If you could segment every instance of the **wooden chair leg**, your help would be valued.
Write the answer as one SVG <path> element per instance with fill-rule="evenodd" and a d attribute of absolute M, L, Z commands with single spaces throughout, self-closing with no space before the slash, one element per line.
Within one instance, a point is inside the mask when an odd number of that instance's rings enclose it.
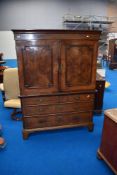
<path fill-rule="evenodd" d="M 17 117 L 16 115 L 23 112 L 19 111 L 16 111 L 19 109 L 14 108 L 12 114 L 11 113 L 11 118 L 14 120 L 21 121 L 22 119 L 22 117 Z"/>

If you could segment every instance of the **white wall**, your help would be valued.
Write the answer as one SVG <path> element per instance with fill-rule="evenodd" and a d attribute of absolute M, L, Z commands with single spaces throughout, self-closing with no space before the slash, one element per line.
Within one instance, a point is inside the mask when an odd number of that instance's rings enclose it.
<path fill-rule="evenodd" d="M 32 29 L 43 28 L 62 28 L 62 17 L 67 13 L 69 8 L 70 8 L 72 14 L 77 15 L 93 15 L 106 16 L 107 14 L 107 0 L 5 0 L 1 0 L 0 5 L 0 30 L 22 29 L 26 29 L 28 28 Z"/>
<path fill-rule="evenodd" d="M 112 24 L 111 28 L 111 32 L 117 32 L 117 0 L 112 0 L 114 1 L 111 0 L 108 4 L 108 8 L 107 12 L 108 16 L 115 17 L 114 21 L 115 20 L 116 21 Z M 112 2 L 111 3 L 111 1 L 112 1 Z"/>
<path fill-rule="evenodd" d="M 0 3 L 0 30 L 4 32 L 0 32 L 0 52 L 4 52 L 4 58 L 6 59 L 12 58 L 16 58 L 15 46 L 12 32 L 11 32 L 7 30 L 16 29 L 29 29 L 27 28 L 34 29 L 41 29 L 39 28 L 48 29 L 54 28 L 52 29 L 62 28 L 63 26 L 62 22 L 62 18 L 68 11 L 70 8 L 70 12 L 75 15 L 93 15 L 106 16 L 107 14 L 107 0 L 55 0 L 18 0 L 1 0 Z"/>
<path fill-rule="evenodd" d="M 6 59 L 16 59 L 16 58 L 15 43 L 13 33 L 10 31 L 1 31 L 0 34 L 0 52 L 3 52 L 4 54 L 3 58 Z"/>

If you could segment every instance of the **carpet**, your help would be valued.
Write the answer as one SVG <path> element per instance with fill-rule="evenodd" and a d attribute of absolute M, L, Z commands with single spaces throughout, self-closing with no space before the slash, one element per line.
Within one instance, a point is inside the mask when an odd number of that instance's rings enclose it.
<path fill-rule="evenodd" d="M 3 107 L 3 104 L 1 94 L 0 95 L 0 122 L 3 127 L 3 135 L 7 143 L 6 149 L 0 151 L 0 175 L 27 175 L 25 174 L 32 175 L 95 175 L 112 175 L 113 173 L 109 168 L 104 162 L 97 159 L 97 150 L 100 144 L 103 123 L 104 115 L 94 115 L 94 131 L 89 133 L 86 127 L 77 128 L 57 130 L 51 131 L 40 132 L 33 134 L 31 134 L 28 140 L 22 140 L 22 122 L 16 121 L 11 120 L 10 116 L 11 112 L 11 109 L 7 109 Z M 111 86 L 105 90 L 104 99 L 104 104 L 103 109 L 105 110 L 110 108 L 117 107 L 117 71 L 113 71 L 106 69 L 106 80 L 110 82 Z M 10 65 L 10 66 L 15 65 L 15 60 L 11 60 L 5 64 Z"/>

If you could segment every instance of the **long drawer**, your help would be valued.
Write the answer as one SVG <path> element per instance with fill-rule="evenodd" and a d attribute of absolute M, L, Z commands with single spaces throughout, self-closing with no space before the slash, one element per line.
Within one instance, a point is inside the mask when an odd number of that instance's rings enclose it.
<path fill-rule="evenodd" d="M 63 114 L 43 116 L 39 116 L 41 117 L 36 116 L 31 118 L 32 117 L 24 117 L 23 121 L 24 129 L 31 129 L 38 128 L 53 127 L 65 125 L 72 125 L 76 124 L 74 125 L 80 124 L 82 125 L 84 123 L 88 123 L 92 121 L 92 113 L 90 112 L 86 112 L 88 113 L 79 113 Z"/>
<path fill-rule="evenodd" d="M 25 105 L 44 104 L 51 104 L 62 103 L 71 102 L 86 101 L 92 101 L 94 98 L 94 94 L 77 94 L 75 95 L 64 95 L 60 96 L 62 95 L 58 96 L 57 95 L 53 96 L 45 96 L 41 97 L 43 96 L 37 97 L 32 97 L 22 98 L 22 103 Z"/>
<path fill-rule="evenodd" d="M 60 103 L 53 105 L 30 105 L 26 107 L 24 107 L 23 112 L 23 114 L 27 116 L 29 115 L 33 115 L 48 114 L 54 114 L 59 113 L 70 112 L 74 112 L 79 111 L 77 112 L 84 111 L 91 111 L 93 110 L 94 102 L 92 101 L 90 102 L 85 102 L 69 103 Z"/>

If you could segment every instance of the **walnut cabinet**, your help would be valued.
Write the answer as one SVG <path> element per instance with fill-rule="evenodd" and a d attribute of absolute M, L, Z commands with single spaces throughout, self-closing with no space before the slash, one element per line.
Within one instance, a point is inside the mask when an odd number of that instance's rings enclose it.
<path fill-rule="evenodd" d="M 89 130 L 93 130 L 93 118 L 94 100 L 96 84 L 96 61 L 98 46 L 98 42 L 100 35 L 100 31 L 84 31 L 62 30 L 13 30 L 16 44 L 16 48 L 18 61 L 19 74 L 20 90 L 20 96 L 22 105 L 23 117 L 23 137 L 27 138 L 30 133 L 37 131 L 53 129 L 83 126 L 87 126 Z"/>

